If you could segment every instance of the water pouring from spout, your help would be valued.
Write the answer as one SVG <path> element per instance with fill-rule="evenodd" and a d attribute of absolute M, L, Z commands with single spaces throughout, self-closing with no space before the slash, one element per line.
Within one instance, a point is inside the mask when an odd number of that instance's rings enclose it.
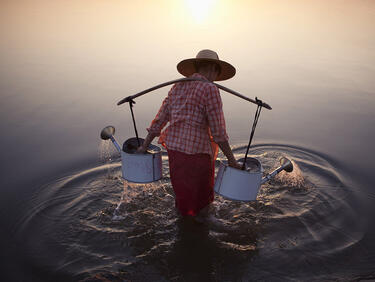
<path fill-rule="evenodd" d="M 280 160 L 280 164 L 281 166 L 263 178 L 262 179 L 261 184 L 262 184 L 268 181 L 279 173 L 284 170 L 289 173 L 293 171 L 293 166 L 292 162 L 288 159 L 284 157 L 283 156 Z"/>
<path fill-rule="evenodd" d="M 120 146 L 114 137 L 115 129 L 113 126 L 108 126 L 102 129 L 100 136 L 101 136 L 101 139 L 106 140 L 111 139 L 111 140 L 118 151 L 119 152 L 121 153 L 121 148 Z"/>

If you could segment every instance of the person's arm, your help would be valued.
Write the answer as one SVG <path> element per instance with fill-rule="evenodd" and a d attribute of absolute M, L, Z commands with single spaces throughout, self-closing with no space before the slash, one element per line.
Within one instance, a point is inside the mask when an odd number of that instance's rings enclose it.
<path fill-rule="evenodd" d="M 149 132 L 144 141 L 142 145 L 137 149 L 136 153 L 144 153 L 146 152 L 148 147 L 151 143 L 153 140 L 157 135 L 156 133 L 151 131 L 152 132 Z"/>
<path fill-rule="evenodd" d="M 227 140 L 223 142 L 219 142 L 218 144 L 220 148 L 226 157 L 227 157 L 228 161 L 228 165 L 235 168 L 240 169 L 243 167 L 238 163 L 234 157 L 233 153 Z"/>

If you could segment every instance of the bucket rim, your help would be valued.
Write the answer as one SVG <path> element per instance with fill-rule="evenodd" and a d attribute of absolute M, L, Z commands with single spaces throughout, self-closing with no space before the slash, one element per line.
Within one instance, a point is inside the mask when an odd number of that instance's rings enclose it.
<path fill-rule="evenodd" d="M 258 159 L 250 157 L 246 158 L 249 159 L 256 160 L 258 162 L 260 170 L 255 172 L 253 171 L 249 171 L 236 168 L 232 167 L 229 166 L 226 160 L 219 160 L 220 166 L 226 166 L 224 167 L 229 168 L 235 170 L 240 171 L 240 173 L 247 174 L 263 174 L 264 170 L 262 165 L 260 161 Z"/>
<path fill-rule="evenodd" d="M 129 155 L 137 155 L 139 154 L 135 154 L 135 151 L 138 146 L 138 142 L 136 137 L 131 137 L 126 140 L 125 140 L 123 144 L 122 151 L 123 152 Z M 159 146 L 152 144 L 151 143 L 148 147 L 148 149 L 145 155 L 154 154 L 161 152 L 162 150 Z M 143 138 L 139 138 L 140 144 L 143 144 L 144 140 Z M 131 152 L 126 148 L 129 144 L 132 148 L 131 147 L 132 152 Z"/>

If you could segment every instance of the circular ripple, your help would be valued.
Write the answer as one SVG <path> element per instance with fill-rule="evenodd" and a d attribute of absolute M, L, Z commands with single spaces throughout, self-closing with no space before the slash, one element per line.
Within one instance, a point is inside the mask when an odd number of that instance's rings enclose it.
<path fill-rule="evenodd" d="M 24 241 L 34 268 L 48 269 L 55 276 L 68 274 L 75 279 L 101 280 L 106 279 L 158 280 L 169 279 L 196 279 L 195 275 L 209 279 L 269 279 L 275 274 L 285 278 L 298 278 L 300 273 L 311 271 L 311 277 L 315 277 L 322 272 L 329 276 L 338 264 L 342 265 L 346 263 L 337 259 L 354 248 L 361 248 L 360 241 L 363 235 L 363 228 L 353 207 L 356 192 L 346 184 L 334 161 L 323 155 L 303 148 L 276 144 L 261 144 L 253 147 L 250 153 L 261 161 L 266 174 L 278 166 L 278 159 L 283 156 L 292 158 L 295 170 L 291 173 L 282 172 L 274 179 L 262 186 L 257 201 L 248 203 L 230 201 L 217 196 L 211 211 L 212 217 L 207 225 L 199 226 L 181 221 L 174 209 L 173 190 L 168 176 L 167 159 L 163 159 L 165 177 L 156 183 L 139 185 L 122 182 L 119 162 L 86 170 L 44 186 L 35 194 L 30 203 L 29 213 L 20 222 L 17 236 Z M 243 157 L 245 146 L 238 146 L 234 151 L 237 157 Z"/>

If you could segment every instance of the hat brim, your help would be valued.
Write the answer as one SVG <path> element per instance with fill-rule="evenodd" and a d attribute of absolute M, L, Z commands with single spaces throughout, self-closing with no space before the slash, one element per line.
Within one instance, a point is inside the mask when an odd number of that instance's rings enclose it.
<path fill-rule="evenodd" d="M 180 73 L 186 77 L 188 77 L 197 72 L 196 67 L 196 62 L 203 62 L 203 61 L 215 63 L 219 65 L 221 69 L 220 73 L 216 79 L 213 81 L 221 81 L 226 80 L 231 78 L 235 75 L 236 71 L 236 69 L 230 64 L 224 61 L 215 59 L 201 58 L 193 58 L 189 59 L 186 59 L 177 64 L 177 69 Z"/>

